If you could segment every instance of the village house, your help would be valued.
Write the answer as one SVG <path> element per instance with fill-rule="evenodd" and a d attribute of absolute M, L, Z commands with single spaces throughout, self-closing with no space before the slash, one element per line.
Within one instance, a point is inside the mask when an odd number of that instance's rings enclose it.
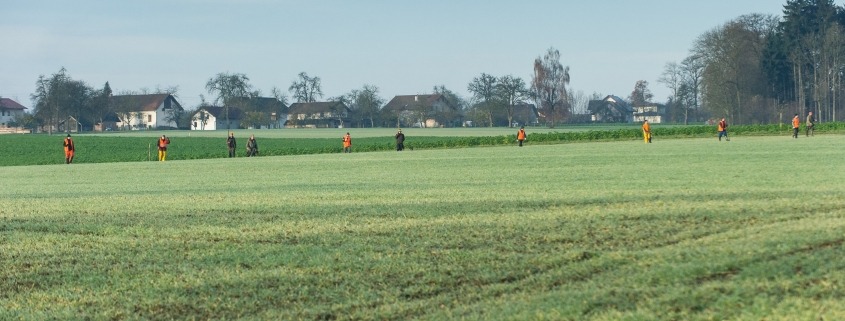
<path fill-rule="evenodd" d="M 24 112 L 27 108 L 13 100 L 8 98 L 0 98 L 0 132 L 8 133 L 17 132 L 21 130 L 16 123 L 18 121 L 24 116 Z"/>
<path fill-rule="evenodd" d="M 292 103 L 290 106 L 288 114 L 286 127 L 335 128 L 343 128 L 349 121 L 349 117 L 350 109 L 342 102 L 334 101 L 331 102 Z"/>
<path fill-rule="evenodd" d="M 613 95 L 609 95 L 600 100 L 591 100 L 588 104 L 588 110 L 591 115 L 591 119 L 593 122 L 616 123 L 629 123 L 633 122 L 634 109 L 629 104 L 619 97 Z"/>
<path fill-rule="evenodd" d="M 244 114 L 241 109 L 234 107 L 202 106 L 192 115 L 190 127 L 191 130 L 221 130 L 238 129 Z"/>
<path fill-rule="evenodd" d="M 536 106 L 533 104 L 529 104 L 521 104 L 513 105 L 513 120 L 514 124 L 510 124 L 515 127 L 520 126 L 535 126 L 539 125 L 539 115 Z"/>
<path fill-rule="evenodd" d="M 663 116 L 665 113 L 665 106 L 658 104 L 648 104 L 646 105 L 633 107 L 634 110 L 633 119 L 634 122 L 642 122 L 647 120 L 651 123 L 663 123 Z"/>
<path fill-rule="evenodd" d="M 119 127 L 135 130 L 140 129 L 146 129 L 177 128 L 176 117 L 176 111 L 182 111 L 184 110 L 174 96 L 170 94 L 148 94 L 146 95 L 118 95 L 112 97 L 112 102 L 120 121 L 116 125 Z"/>
<path fill-rule="evenodd" d="M 437 94 L 431 94 L 429 95 L 400 95 L 396 96 L 383 107 L 382 111 L 386 113 L 395 123 L 397 127 L 405 127 L 409 126 L 418 127 L 438 127 L 443 126 L 447 118 L 454 118 L 452 114 L 457 114 L 457 109 L 448 102 L 443 95 Z"/>
<path fill-rule="evenodd" d="M 240 108 L 243 113 L 241 123 L 242 127 L 257 129 L 270 129 L 283 128 L 287 120 L 288 107 L 283 102 L 276 98 L 272 97 L 238 97 L 230 100 L 226 105 Z"/>

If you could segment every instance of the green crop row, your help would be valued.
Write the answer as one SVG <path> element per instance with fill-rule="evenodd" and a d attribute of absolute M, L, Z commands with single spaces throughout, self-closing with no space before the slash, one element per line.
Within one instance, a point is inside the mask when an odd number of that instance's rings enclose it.
<path fill-rule="evenodd" d="M 156 137 L 83 135 L 74 136 L 77 148 L 76 163 L 127 162 L 157 160 Z M 0 159 L 0 166 L 58 164 L 64 162 L 62 143 L 63 136 L 37 135 L 0 135 L 0 151 L 5 156 Z M 338 153 L 342 151 L 340 139 L 320 138 L 259 138 L 259 156 L 303 155 L 307 154 Z M 529 144 L 554 144 L 575 142 L 634 140 L 643 137 L 640 128 L 619 128 L 621 129 L 533 133 L 529 132 L 527 140 Z M 516 134 L 495 136 L 409 136 L 405 144 L 407 151 L 425 149 L 462 148 L 484 146 L 502 146 L 516 144 Z M 208 137 L 172 137 L 168 153 L 168 160 L 224 158 L 228 156 L 225 139 Z M 701 137 L 716 137 L 715 126 L 669 126 L 653 125 L 653 135 L 656 139 Z M 790 135 L 791 126 L 771 123 L 771 125 L 744 125 L 729 127 L 730 135 Z M 366 137 L 354 139 L 353 152 L 371 152 L 396 150 L 393 137 Z M 815 131 L 821 133 L 845 132 L 845 122 L 819 123 Z M 244 157 L 246 142 L 243 138 L 236 152 Z"/>

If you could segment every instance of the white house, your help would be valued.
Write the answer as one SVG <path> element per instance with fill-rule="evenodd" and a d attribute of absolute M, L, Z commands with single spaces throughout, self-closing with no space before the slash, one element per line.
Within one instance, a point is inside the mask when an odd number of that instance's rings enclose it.
<path fill-rule="evenodd" d="M 638 106 L 634 107 L 633 118 L 634 122 L 642 122 L 647 119 L 650 123 L 661 123 L 663 119 L 662 118 L 663 113 L 661 109 L 660 105 L 645 105 L 643 106 Z"/>
<path fill-rule="evenodd" d="M 150 94 L 148 95 L 125 95 L 113 96 L 112 99 L 119 120 L 116 125 L 120 128 L 126 128 L 134 130 L 141 129 L 177 128 L 175 112 L 184 110 L 178 102 L 171 94 Z"/>
<path fill-rule="evenodd" d="M 12 124 L 17 120 L 24 115 L 24 110 L 28 108 L 21 105 L 15 101 L 11 99 L 7 98 L 0 98 L 0 128 L 13 128 Z"/>
<path fill-rule="evenodd" d="M 200 130 L 237 129 L 242 119 L 243 112 L 239 108 L 233 107 L 228 107 L 228 120 L 227 120 L 225 107 L 211 106 L 202 106 L 192 115 L 190 126 L 191 130 Z"/>

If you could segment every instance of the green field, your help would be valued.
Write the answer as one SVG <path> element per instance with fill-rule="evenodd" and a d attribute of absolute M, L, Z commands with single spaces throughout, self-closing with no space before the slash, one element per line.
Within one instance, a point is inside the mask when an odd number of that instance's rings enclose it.
<path fill-rule="evenodd" d="M 384 319 L 551 320 L 845 320 L 845 182 L 845 135 L 818 135 L 814 138 L 736 137 L 729 143 L 708 139 L 657 140 L 654 144 L 630 141 L 406 151 L 155 162 L 81 163 L 72 165 L 8 166 L 0 170 L 0 319 L 129 319 L 380 320 Z"/>

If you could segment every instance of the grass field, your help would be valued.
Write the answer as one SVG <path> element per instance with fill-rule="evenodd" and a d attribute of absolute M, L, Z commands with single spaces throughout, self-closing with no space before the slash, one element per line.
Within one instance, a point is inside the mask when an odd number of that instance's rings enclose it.
<path fill-rule="evenodd" d="M 0 172 L 0 306 L 0 319 L 234 319 L 373 320 L 377 319 L 668 320 L 845 320 L 845 246 L 845 135 L 818 135 L 814 138 L 736 137 L 729 143 L 708 139 L 657 140 L 653 145 L 630 141 L 513 147 L 500 147 L 202 160 L 1 167 Z"/>

